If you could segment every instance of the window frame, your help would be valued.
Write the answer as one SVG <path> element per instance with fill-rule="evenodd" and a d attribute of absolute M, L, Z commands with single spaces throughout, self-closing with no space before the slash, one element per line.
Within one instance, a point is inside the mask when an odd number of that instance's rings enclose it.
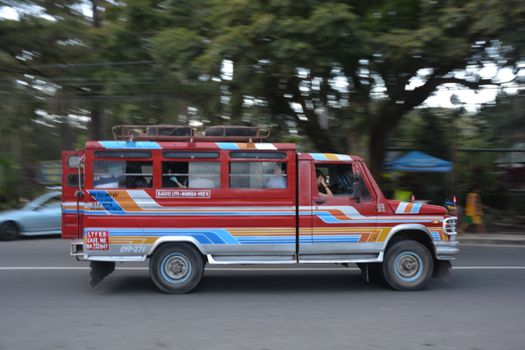
<path fill-rule="evenodd" d="M 355 172 L 356 167 L 361 174 L 362 179 L 364 184 L 370 195 L 370 199 L 366 200 L 361 199 L 362 202 L 367 203 L 376 201 L 377 197 L 373 187 L 370 183 L 368 177 L 365 173 L 360 161 L 353 161 L 346 162 L 336 161 L 319 161 L 313 162 L 312 173 L 313 173 L 312 177 L 315 181 L 312 181 L 312 198 L 320 196 L 317 184 L 317 178 L 316 174 L 317 166 L 323 167 L 344 166 L 348 166 L 351 170 L 353 175 Z M 343 198 L 347 197 L 353 200 L 353 194 L 335 194 L 334 192 L 333 197 L 336 198 Z"/>
<path fill-rule="evenodd" d="M 242 158 L 238 158 L 232 159 L 230 158 L 226 164 L 227 172 L 227 184 L 227 188 L 232 191 L 258 191 L 256 192 L 265 191 L 277 191 L 279 192 L 288 191 L 291 189 L 290 182 L 290 178 L 289 174 L 290 170 L 289 163 L 286 158 L 278 161 L 275 159 L 258 159 L 250 158 L 252 159 Z M 264 188 L 266 187 L 258 188 L 251 188 L 231 187 L 231 164 L 236 163 L 264 163 L 262 162 L 272 163 L 285 164 L 286 170 L 285 176 L 286 182 L 286 188 Z"/>
<path fill-rule="evenodd" d="M 160 159 L 160 163 L 159 170 L 160 175 L 159 184 L 161 185 L 155 188 L 166 189 L 182 188 L 180 187 L 164 187 L 163 182 L 164 172 L 164 163 L 188 163 L 188 184 L 189 182 L 189 163 L 214 163 L 218 164 L 218 186 L 209 188 L 185 187 L 181 189 L 202 189 L 217 190 L 223 188 L 223 175 L 222 177 L 223 169 L 222 162 L 219 154 L 219 158 L 212 159 L 208 158 L 196 158 L 192 159 L 184 158 L 165 158 L 164 156 Z"/>
<path fill-rule="evenodd" d="M 91 163 L 90 176 L 91 183 L 90 187 L 96 190 L 138 190 L 136 189 L 146 190 L 155 188 L 155 161 L 153 157 L 149 158 L 107 158 L 94 158 Z M 151 185 L 148 187 L 96 187 L 95 182 L 95 163 L 98 161 L 114 161 L 135 162 L 139 162 L 144 163 L 148 162 L 151 163 L 152 170 L 151 173 Z M 128 173 L 124 173 L 124 177 L 126 177 Z"/>

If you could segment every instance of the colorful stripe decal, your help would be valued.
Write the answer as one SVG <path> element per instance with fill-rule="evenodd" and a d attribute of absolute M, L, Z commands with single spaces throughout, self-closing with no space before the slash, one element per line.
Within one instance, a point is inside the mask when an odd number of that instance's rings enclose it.
<path fill-rule="evenodd" d="M 85 208 L 88 215 L 149 216 L 260 216 L 264 217 L 275 216 L 295 216 L 295 206 L 246 206 L 242 207 L 234 206 L 213 207 L 209 206 L 193 207 L 169 206 L 162 206 L 144 190 L 111 191 L 111 196 L 107 190 L 90 190 L 89 192 L 98 203 L 87 203 Z M 441 218 L 434 216 L 362 216 L 353 206 L 322 206 L 312 207 L 305 206 L 300 208 L 300 216 L 314 215 L 327 224 L 397 223 L 427 223 Z M 422 204 L 403 202 L 398 206 L 396 213 L 411 214 L 417 214 Z M 77 208 L 66 208 L 71 210 Z"/>
<path fill-rule="evenodd" d="M 288 227 L 246 228 L 158 228 L 154 227 L 142 228 L 101 228 L 92 227 L 84 229 L 86 233 L 90 231 L 108 231 L 111 244 L 115 245 L 138 244 L 154 244 L 159 237 L 171 236 L 175 237 L 179 236 L 192 237 L 202 244 L 232 244 L 236 245 L 249 244 L 295 244 L 295 228 Z M 314 228 L 314 234 L 309 230 L 302 232 L 299 237 L 299 242 L 304 244 L 319 243 L 380 243 L 385 241 L 391 228 L 387 227 L 343 227 L 329 228 Z M 436 241 L 442 240 L 440 231 L 433 227 L 432 238 Z"/>
<path fill-rule="evenodd" d="M 325 153 L 307 153 L 315 160 L 321 161 L 330 160 L 346 161 L 350 161 L 353 159 L 348 155 L 339 154 Z"/>
<path fill-rule="evenodd" d="M 395 212 L 397 214 L 418 214 L 423 204 L 419 203 L 407 202 L 400 202 Z"/>
<path fill-rule="evenodd" d="M 135 141 L 131 142 L 125 141 L 97 141 L 101 146 L 107 149 L 162 149 L 162 147 L 159 143 L 151 141 Z"/>
<path fill-rule="evenodd" d="M 141 229 L 127 228 L 97 228 L 91 227 L 84 230 L 86 237 L 88 231 L 108 231 L 111 244 L 153 244 L 156 239 L 165 236 L 181 236 L 192 237 L 202 244 L 295 244 L 296 238 L 295 234 L 287 234 L 295 231 L 295 229 L 285 228 L 268 228 L 266 232 L 261 229 L 254 229 L 246 228 L 238 229 L 234 228 L 230 229 L 222 228 L 145 228 Z M 301 235 L 299 238 L 300 243 L 333 243 L 337 242 L 344 243 L 358 243 L 361 239 L 361 234 L 349 232 L 339 232 L 341 233 L 323 234 L 313 237 L 309 235 Z M 272 234 L 272 230 L 278 230 L 279 234 L 276 235 Z M 245 231 L 243 235 L 238 235 L 239 230 Z"/>
<path fill-rule="evenodd" d="M 237 143 L 229 142 L 216 142 L 216 145 L 222 150 L 239 150 L 240 148 Z"/>
<path fill-rule="evenodd" d="M 224 142 L 216 142 L 217 147 L 222 150 L 238 150 L 243 149 L 270 150 L 276 150 L 278 149 L 274 144 L 270 143 L 246 143 Z"/>

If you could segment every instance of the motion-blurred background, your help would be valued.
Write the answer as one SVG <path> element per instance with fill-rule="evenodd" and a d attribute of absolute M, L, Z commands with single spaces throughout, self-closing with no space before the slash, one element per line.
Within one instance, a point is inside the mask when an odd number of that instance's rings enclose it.
<path fill-rule="evenodd" d="M 470 189 L 478 185 L 489 225 L 494 228 L 521 227 L 525 202 L 525 2 L 521 0 L 388 0 L 384 1 L 270 0 L 64 0 L 0 1 L 0 209 L 15 207 L 60 183 L 60 151 L 81 148 L 87 139 L 111 139 L 110 127 L 116 124 L 179 124 L 197 127 L 222 124 L 272 126 L 271 142 L 296 142 L 303 151 L 350 153 L 363 156 L 388 196 L 410 196 L 441 205 L 456 194 L 462 206 Z"/>

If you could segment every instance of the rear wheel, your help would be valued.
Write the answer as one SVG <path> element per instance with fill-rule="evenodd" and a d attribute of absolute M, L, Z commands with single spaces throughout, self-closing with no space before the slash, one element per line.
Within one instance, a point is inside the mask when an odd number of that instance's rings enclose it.
<path fill-rule="evenodd" d="M 425 284 L 431 275 L 433 270 L 433 261 L 431 253 L 425 246 L 418 242 L 413 240 L 403 240 L 395 243 L 387 249 L 383 265 L 383 273 L 386 281 L 392 288 L 403 291 L 418 290 L 424 287 Z"/>
<path fill-rule="evenodd" d="M 20 238 L 20 232 L 18 227 L 15 222 L 10 221 L 9 222 L 5 222 L 0 225 L 0 240 L 15 240 Z"/>
<path fill-rule="evenodd" d="M 187 293 L 193 290 L 198 284 L 202 278 L 204 267 L 204 263 L 201 254 L 195 249 L 186 245 L 167 245 L 156 251 L 150 261 L 150 276 L 157 288 L 163 292 L 171 294 L 178 294 Z"/>

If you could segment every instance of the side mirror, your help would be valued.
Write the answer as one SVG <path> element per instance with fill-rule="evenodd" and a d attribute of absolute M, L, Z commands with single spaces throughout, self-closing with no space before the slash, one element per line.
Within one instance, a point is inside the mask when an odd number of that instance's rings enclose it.
<path fill-rule="evenodd" d="M 79 190 L 76 190 L 74 194 L 75 198 L 78 198 L 79 199 L 84 197 L 84 195 L 83 191 Z"/>

